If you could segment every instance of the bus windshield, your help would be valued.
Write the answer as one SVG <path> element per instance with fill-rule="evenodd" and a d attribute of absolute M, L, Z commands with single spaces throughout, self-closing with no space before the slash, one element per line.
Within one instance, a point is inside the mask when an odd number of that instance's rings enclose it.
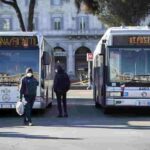
<path fill-rule="evenodd" d="M 110 82 L 114 82 L 125 83 L 129 82 L 138 83 L 150 83 L 150 48 L 109 48 L 109 76 Z"/>
<path fill-rule="evenodd" d="M 27 50 L 0 50 L 0 85 L 7 84 L 14 84 L 19 82 L 19 80 L 23 74 L 24 74 L 27 67 L 31 67 L 33 70 L 35 75 L 38 75 L 39 63 L 39 51 L 37 49 L 33 50 L 29 50 L 29 49 Z"/>

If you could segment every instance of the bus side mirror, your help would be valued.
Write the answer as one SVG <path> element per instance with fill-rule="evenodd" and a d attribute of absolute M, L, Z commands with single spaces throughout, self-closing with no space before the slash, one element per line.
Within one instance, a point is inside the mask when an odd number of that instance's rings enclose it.
<path fill-rule="evenodd" d="M 43 54 L 42 59 L 43 65 L 49 65 L 50 63 L 50 58 L 49 53 L 44 51 Z"/>
<path fill-rule="evenodd" d="M 101 52 L 102 55 L 106 54 L 105 53 L 105 45 L 106 44 L 102 43 Z"/>

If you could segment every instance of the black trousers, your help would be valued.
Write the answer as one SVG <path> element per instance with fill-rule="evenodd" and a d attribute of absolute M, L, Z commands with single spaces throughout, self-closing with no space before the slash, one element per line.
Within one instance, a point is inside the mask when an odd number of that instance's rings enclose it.
<path fill-rule="evenodd" d="M 66 96 L 66 92 L 62 93 L 60 92 L 56 92 L 57 102 L 58 111 L 59 115 L 62 115 L 63 113 L 64 111 L 65 116 L 66 115 L 68 114 L 67 109 L 67 105 Z M 62 113 L 62 104 L 63 102 L 63 111 Z"/>
<path fill-rule="evenodd" d="M 35 100 L 35 97 L 37 96 L 24 96 L 27 103 L 25 104 L 24 111 L 24 122 L 32 122 L 31 118 L 33 105 Z"/>

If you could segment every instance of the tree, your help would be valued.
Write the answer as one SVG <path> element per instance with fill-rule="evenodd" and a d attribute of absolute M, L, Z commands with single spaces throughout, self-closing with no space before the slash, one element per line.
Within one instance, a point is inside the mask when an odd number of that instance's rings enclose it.
<path fill-rule="evenodd" d="M 100 20 L 109 26 L 113 26 L 128 25 L 139 25 L 141 20 L 147 16 L 150 9 L 150 1 L 148 0 L 75 0 L 76 5 L 79 11 L 82 10 L 85 12 L 95 14 L 93 15 L 97 15 Z"/>
<path fill-rule="evenodd" d="M 18 5 L 17 0 L 0 0 L 0 2 L 11 6 L 15 10 L 20 26 L 20 27 L 22 31 L 26 31 L 25 25 L 23 19 L 22 14 Z M 30 0 L 29 8 L 28 19 L 28 24 L 27 31 L 32 31 L 34 29 L 33 20 L 34 16 L 34 12 L 35 4 L 36 0 Z"/>

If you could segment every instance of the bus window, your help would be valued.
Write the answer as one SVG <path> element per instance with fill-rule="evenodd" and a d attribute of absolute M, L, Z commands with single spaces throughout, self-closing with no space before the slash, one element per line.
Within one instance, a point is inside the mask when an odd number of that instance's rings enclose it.
<path fill-rule="evenodd" d="M 150 57 L 150 52 L 142 49 L 140 48 L 136 49 L 136 48 L 121 49 L 117 48 L 115 49 L 110 49 L 110 58 L 109 63 L 110 77 L 110 81 L 113 82 L 121 82 L 130 81 L 134 79 L 139 80 L 143 80 L 138 76 L 144 76 L 149 74 L 150 72 L 150 62 L 148 58 Z"/>
<path fill-rule="evenodd" d="M 43 62 L 43 65 L 49 65 L 50 63 L 50 57 L 48 52 L 44 51 L 43 54 L 42 58 Z"/>

